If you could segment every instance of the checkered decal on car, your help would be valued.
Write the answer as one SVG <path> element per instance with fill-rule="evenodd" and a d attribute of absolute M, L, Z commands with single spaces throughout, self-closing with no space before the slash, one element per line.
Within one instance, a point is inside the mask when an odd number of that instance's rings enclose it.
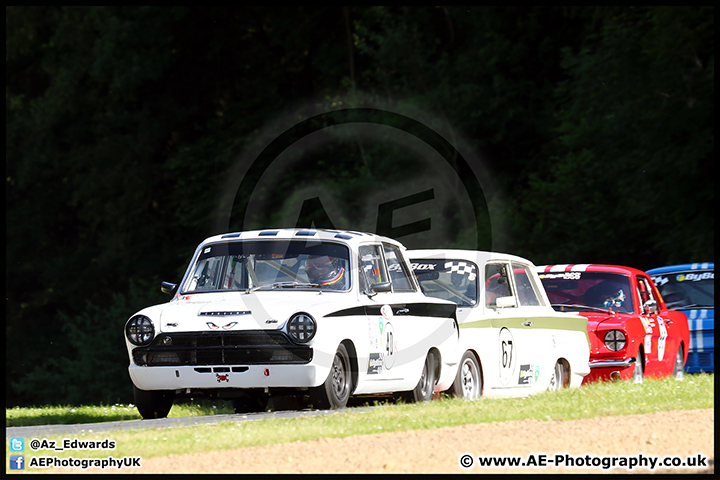
<path fill-rule="evenodd" d="M 451 273 L 453 272 L 458 273 L 464 275 L 468 275 L 468 280 L 471 281 L 475 280 L 476 277 L 475 266 L 466 262 L 460 261 L 456 261 L 452 262 L 446 262 L 444 268 L 449 269 Z"/>

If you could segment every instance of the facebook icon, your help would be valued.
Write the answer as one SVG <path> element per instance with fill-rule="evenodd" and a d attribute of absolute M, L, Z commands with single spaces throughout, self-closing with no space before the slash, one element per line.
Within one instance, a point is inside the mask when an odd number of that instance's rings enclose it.
<path fill-rule="evenodd" d="M 9 465 L 11 470 L 24 470 L 24 455 L 10 455 L 10 465 Z"/>

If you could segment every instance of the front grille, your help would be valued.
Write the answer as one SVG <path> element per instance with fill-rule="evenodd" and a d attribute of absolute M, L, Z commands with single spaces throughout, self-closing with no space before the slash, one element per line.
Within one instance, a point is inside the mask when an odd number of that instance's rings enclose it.
<path fill-rule="evenodd" d="M 253 331 L 249 332 L 205 332 L 162 334 L 158 335 L 149 346 L 133 349 L 133 357 L 135 364 L 142 366 L 232 365 L 275 364 L 304 364 L 312 361 L 312 348 L 295 344 L 282 332 L 272 332 Z"/>

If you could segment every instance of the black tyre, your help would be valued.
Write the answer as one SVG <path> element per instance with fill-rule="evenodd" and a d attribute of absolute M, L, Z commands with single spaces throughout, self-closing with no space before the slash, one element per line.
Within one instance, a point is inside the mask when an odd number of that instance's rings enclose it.
<path fill-rule="evenodd" d="M 350 366 L 350 358 L 344 345 L 340 344 L 336 353 L 327 379 L 323 384 L 310 390 L 310 397 L 314 408 L 319 409 L 340 409 L 346 407 L 350 394 L 353 389 L 352 373 Z"/>
<path fill-rule="evenodd" d="M 640 354 L 639 357 L 635 363 L 635 366 L 632 377 L 632 381 L 637 384 L 643 384 L 644 372 L 643 360 Z"/>
<path fill-rule="evenodd" d="M 555 365 L 551 379 L 548 389 L 550 391 L 558 391 L 565 387 L 565 383 L 566 371 L 564 363 L 558 360 Z"/>
<path fill-rule="evenodd" d="M 673 371 L 673 376 L 678 380 L 682 380 L 684 373 L 684 351 L 682 345 L 680 345 L 677 352 L 676 357 L 675 363 Z"/>
<path fill-rule="evenodd" d="M 135 404 L 141 416 L 145 419 L 166 418 L 173 404 L 174 398 L 174 391 L 154 390 L 156 391 L 145 391 L 133 386 L 134 392 L 134 398 Z"/>
<path fill-rule="evenodd" d="M 425 361 L 421 377 L 417 385 L 413 390 L 406 392 L 402 392 L 399 394 L 399 398 L 408 403 L 423 402 L 431 400 L 433 393 L 436 379 L 435 378 L 435 356 L 433 353 L 429 353 Z"/>
<path fill-rule="evenodd" d="M 456 377 L 452 385 L 448 391 L 450 395 L 462 398 L 466 400 L 475 400 L 481 397 L 482 393 L 482 376 L 480 367 L 474 354 L 467 350 L 464 354 L 460 363 Z"/>

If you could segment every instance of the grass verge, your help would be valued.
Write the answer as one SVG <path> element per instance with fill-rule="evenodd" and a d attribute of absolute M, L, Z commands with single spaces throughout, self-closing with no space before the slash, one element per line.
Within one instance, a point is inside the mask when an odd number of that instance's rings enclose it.
<path fill-rule="evenodd" d="M 72 439 L 101 441 L 109 438 L 117 444 L 114 450 L 47 452 L 25 450 L 27 463 L 33 455 L 51 455 L 59 457 L 81 456 L 88 458 L 134 456 L 150 457 L 231 449 L 244 447 L 386 432 L 436 428 L 466 424 L 531 419 L 543 421 L 556 420 L 569 420 L 593 417 L 651 413 L 662 411 L 714 408 L 714 374 L 709 374 L 685 375 L 683 382 L 671 378 L 659 380 L 647 379 L 639 385 L 630 382 L 601 383 L 555 392 L 549 392 L 522 398 L 500 399 L 485 398 L 474 402 L 466 402 L 452 397 L 421 404 L 379 405 L 373 409 L 359 411 L 348 409 L 328 415 L 286 419 L 276 418 L 251 421 L 229 421 L 211 425 L 114 431 L 101 433 L 85 433 L 74 435 Z M 185 413 L 197 415 L 197 407 L 190 405 L 189 409 L 175 412 L 176 417 Z M 69 435 L 46 436 L 48 440 L 60 442 Z M 12 453 L 6 444 L 7 455 Z"/>

